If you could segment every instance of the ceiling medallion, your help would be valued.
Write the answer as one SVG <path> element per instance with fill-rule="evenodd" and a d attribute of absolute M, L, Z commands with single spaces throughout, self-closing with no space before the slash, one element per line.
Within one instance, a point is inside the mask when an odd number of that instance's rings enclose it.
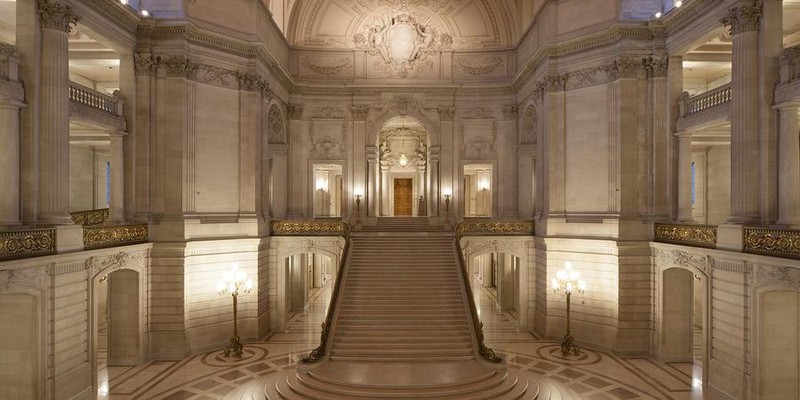
<path fill-rule="evenodd" d="M 369 54 L 376 56 L 376 67 L 404 78 L 420 70 L 433 67 L 433 61 L 428 56 L 438 47 L 452 47 L 452 37 L 448 34 L 440 34 L 429 23 L 419 23 L 413 15 L 402 7 L 397 13 L 382 16 L 366 26 L 363 33 L 359 33 L 354 36 L 355 47 L 366 49 Z"/>

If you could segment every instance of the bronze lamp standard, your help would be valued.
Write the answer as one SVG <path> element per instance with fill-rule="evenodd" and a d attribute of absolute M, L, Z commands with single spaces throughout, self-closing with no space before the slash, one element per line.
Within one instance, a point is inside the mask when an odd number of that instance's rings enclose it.
<path fill-rule="evenodd" d="M 584 293 L 587 287 L 586 283 L 580 277 L 580 273 L 572 269 L 572 262 L 566 261 L 563 269 L 557 271 L 556 276 L 550 280 L 553 292 L 557 293 L 562 290 L 566 293 L 566 319 L 567 317 L 566 333 L 562 341 L 561 346 L 562 355 L 566 356 L 570 352 L 577 356 L 580 352 L 580 348 L 574 342 L 574 338 L 571 334 L 570 327 L 570 309 L 571 295 L 574 290 L 580 293 Z"/>
<path fill-rule="evenodd" d="M 445 200 L 446 211 L 445 212 L 445 221 L 444 219 L 445 224 L 449 223 L 449 208 L 450 200 L 452 196 L 452 192 L 448 190 L 446 190 L 443 194 L 443 196 Z"/>
<path fill-rule="evenodd" d="M 362 193 L 358 192 L 356 192 L 354 196 L 355 197 L 356 209 L 356 224 L 357 226 L 361 224 L 360 217 L 360 209 L 361 199 L 363 195 Z"/>
<path fill-rule="evenodd" d="M 253 287 L 253 281 L 247 278 L 246 271 L 239 269 L 238 263 L 233 263 L 231 271 L 225 273 L 222 280 L 217 283 L 217 291 L 219 295 L 231 294 L 233 301 L 233 332 L 228 345 L 224 350 L 224 356 L 241 358 L 243 346 L 238 335 L 237 320 L 238 296 L 240 292 L 244 294 L 249 294 Z"/>

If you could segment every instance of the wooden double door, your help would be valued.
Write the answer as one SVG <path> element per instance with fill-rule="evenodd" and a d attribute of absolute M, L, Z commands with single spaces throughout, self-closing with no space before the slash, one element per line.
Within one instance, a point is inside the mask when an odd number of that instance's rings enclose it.
<path fill-rule="evenodd" d="M 413 210 L 413 179 L 409 178 L 405 179 L 394 179 L 394 216 L 412 216 Z"/>

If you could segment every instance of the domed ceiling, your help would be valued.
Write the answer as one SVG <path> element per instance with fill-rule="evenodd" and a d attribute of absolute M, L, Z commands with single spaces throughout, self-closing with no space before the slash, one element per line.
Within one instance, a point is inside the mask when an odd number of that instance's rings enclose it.
<path fill-rule="evenodd" d="M 386 36 L 384 32 L 401 23 L 415 28 L 420 37 L 427 38 L 429 46 L 476 50 L 509 48 L 515 44 L 517 37 L 514 0 L 297 0 L 293 6 L 286 34 L 292 45 L 305 48 L 350 49 L 367 45 L 379 45 Z M 390 49 L 387 51 L 402 51 L 402 49 Z M 400 29 L 394 34 L 404 34 Z"/>

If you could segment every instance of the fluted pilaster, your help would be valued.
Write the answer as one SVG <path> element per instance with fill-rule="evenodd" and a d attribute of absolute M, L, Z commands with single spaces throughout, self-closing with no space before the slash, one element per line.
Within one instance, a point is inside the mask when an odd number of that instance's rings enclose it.
<path fill-rule="evenodd" d="M 731 213 L 728 222 L 741 224 L 757 222 L 760 218 L 759 209 L 759 98 L 758 53 L 758 30 L 761 7 L 757 5 L 743 5 L 731 9 L 722 22 L 732 30 L 733 37 L 732 76 L 731 126 Z"/>
<path fill-rule="evenodd" d="M 686 134 L 682 134 L 678 139 L 678 156 L 679 160 L 678 171 L 678 221 L 685 222 L 693 221 L 692 213 L 691 194 L 692 190 L 691 151 L 692 138 Z"/>
<path fill-rule="evenodd" d="M 39 222 L 46 224 L 72 224 L 69 213 L 69 86 L 68 63 L 68 32 L 78 19 L 70 7 L 61 3 L 47 0 L 39 0 L 38 7 L 42 30 L 41 43 L 41 99 L 39 155 L 40 159 L 40 174 L 39 197 L 40 201 Z"/>
<path fill-rule="evenodd" d="M 123 141 L 124 137 L 122 133 L 112 133 L 110 136 L 110 158 L 111 166 L 110 201 L 109 220 L 115 222 L 124 222 L 124 150 Z"/>

